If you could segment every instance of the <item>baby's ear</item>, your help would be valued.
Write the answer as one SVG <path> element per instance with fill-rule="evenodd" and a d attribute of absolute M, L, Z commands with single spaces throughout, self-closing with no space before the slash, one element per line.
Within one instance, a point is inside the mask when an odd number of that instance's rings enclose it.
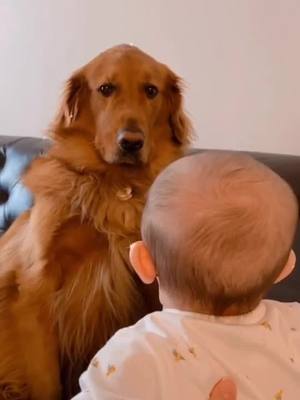
<path fill-rule="evenodd" d="M 278 283 L 290 275 L 293 271 L 295 267 L 296 263 L 296 256 L 294 251 L 292 250 L 291 250 L 287 261 L 284 268 L 283 269 L 277 278 L 274 283 Z"/>
<path fill-rule="evenodd" d="M 154 263 L 148 250 L 143 241 L 139 241 L 134 243 L 130 247 L 130 261 L 135 271 L 142 281 L 146 284 L 150 284 L 154 282 L 156 278 L 156 272 Z"/>

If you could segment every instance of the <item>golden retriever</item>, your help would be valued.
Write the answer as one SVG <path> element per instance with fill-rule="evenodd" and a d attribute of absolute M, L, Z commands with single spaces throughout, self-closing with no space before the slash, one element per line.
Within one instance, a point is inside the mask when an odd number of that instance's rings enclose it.
<path fill-rule="evenodd" d="M 128 249 L 131 243 L 139 239 L 140 218 L 148 188 L 158 173 L 168 164 L 182 155 L 190 140 L 190 124 L 182 108 L 182 97 L 179 78 L 167 67 L 133 46 L 121 45 L 105 51 L 73 75 L 67 83 L 62 105 L 50 131 L 54 143 L 48 153 L 34 161 L 23 179 L 35 196 L 35 206 L 18 218 L 0 241 L 0 400 L 56 400 L 70 397 L 77 389 L 78 378 L 92 356 L 111 336 L 117 329 L 133 323 L 142 316 L 157 307 L 156 294 L 150 294 L 135 276 L 128 260 Z"/>

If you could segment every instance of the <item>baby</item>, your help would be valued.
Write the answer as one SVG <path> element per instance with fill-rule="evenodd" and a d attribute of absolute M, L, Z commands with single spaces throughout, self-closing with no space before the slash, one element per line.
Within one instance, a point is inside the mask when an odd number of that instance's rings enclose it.
<path fill-rule="evenodd" d="M 248 156 L 226 152 L 208 152 L 179 159 L 161 173 L 152 186 L 142 220 L 142 241 L 134 244 L 130 250 L 131 263 L 144 283 L 151 283 L 157 278 L 163 310 L 146 316 L 135 325 L 121 330 L 115 334 L 94 358 L 80 381 L 82 391 L 75 399 L 194 400 L 208 399 L 211 387 L 223 376 L 230 375 L 236 382 L 240 400 L 300 400 L 300 305 L 296 303 L 283 303 L 262 299 L 272 284 L 288 277 L 295 265 L 295 255 L 291 249 L 298 219 L 297 201 L 289 185 L 268 168 Z"/>

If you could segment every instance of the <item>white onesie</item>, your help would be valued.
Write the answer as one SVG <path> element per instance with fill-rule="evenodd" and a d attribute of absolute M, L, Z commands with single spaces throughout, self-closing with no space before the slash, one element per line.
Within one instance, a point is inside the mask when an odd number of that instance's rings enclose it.
<path fill-rule="evenodd" d="M 96 355 L 80 379 L 81 392 L 72 400 L 207 400 L 212 388 L 218 380 L 225 376 L 231 376 L 238 386 L 238 400 L 300 400 L 300 303 L 283 303 L 265 300 L 252 312 L 241 316 L 227 317 L 217 317 L 169 309 L 147 315 L 133 326 L 118 331 Z"/>

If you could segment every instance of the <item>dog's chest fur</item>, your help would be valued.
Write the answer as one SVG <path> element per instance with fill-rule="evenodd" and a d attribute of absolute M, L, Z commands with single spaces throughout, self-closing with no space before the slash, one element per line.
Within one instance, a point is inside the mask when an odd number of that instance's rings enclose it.
<path fill-rule="evenodd" d="M 117 174 L 109 173 L 98 175 L 79 174 L 63 168 L 61 164 L 52 160 L 46 160 L 32 171 L 33 179 L 27 178 L 28 186 L 34 191 L 36 203 L 31 213 L 29 228 L 33 236 L 30 241 L 35 261 L 45 260 L 46 264 L 43 274 L 44 281 L 54 280 L 53 290 L 48 293 L 50 317 L 57 331 L 60 354 L 65 370 L 69 369 L 71 364 L 78 366 L 78 371 L 69 371 L 68 379 L 76 382 L 79 374 L 93 355 L 112 335 L 118 329 L 133 323 L 154 308 L 149 308 L 143 286 L 136 277 L 130 265 L 128 257 L 130 243 L 140 238 L 140 220 L 146 196 L 151 180 L 146 174 L 142 175 L 121 173 Z"/>
<path fill-rule="evenodd" d="M 33 216 L 40 206 L 46 217 L 38 220 L 40 233 L 37 237 L 38 244 L 41 248 L 40 252 L 46 259 L 51 270 L 49 276 L 53 276 L 53 269 L 56 269 L 57 288 L 50 296 L 50 312 L 57 329 L 62 359 L 68 359 L 77 364 L 85 364 L 116 330 L 134 322 L 150 310 L 146 308 L 141 285 L 132 271 L 128 258 L 129 247 L 132 242 L 139 239 L 140 220 L 148 185 L 118 176 L 116 180 L 111 175 L 97 176 L 75 175 L 61 181 L 61 187 L 50 193 L 45 187 L 52 188 L 51 179 L 45 181 L 44 189 L 38 191 Z M 55 228 L 49 237 L 45 237 L 49 225 Z M 127 194 L 130 187 L 130 197 L 122 195 Z"/>

